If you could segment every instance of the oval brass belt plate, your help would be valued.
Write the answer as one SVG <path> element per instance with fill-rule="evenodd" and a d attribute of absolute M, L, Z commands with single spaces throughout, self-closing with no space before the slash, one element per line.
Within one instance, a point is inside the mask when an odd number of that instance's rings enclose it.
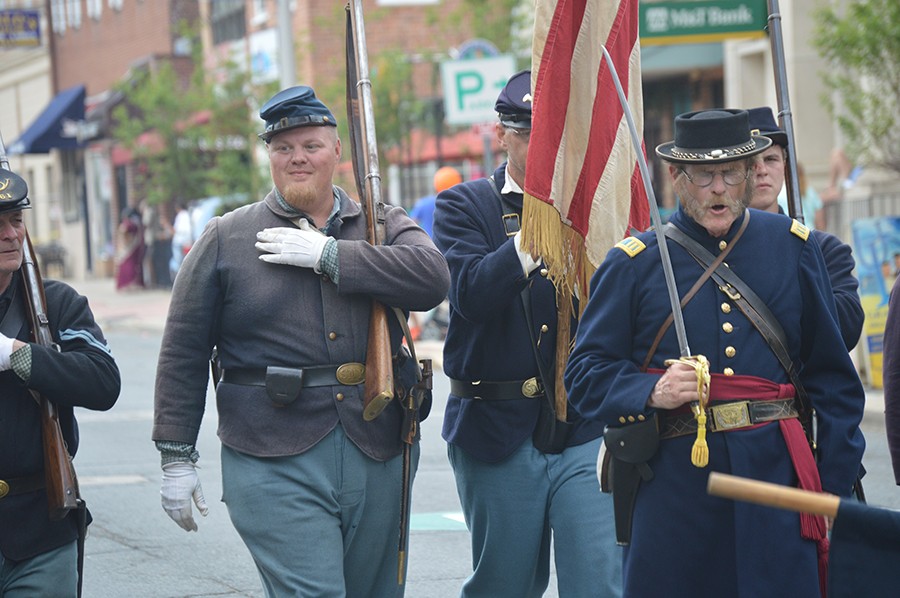
<path fill-rule="evenodd" d="M 365 364 L 354 362 L 341 364 L 336 371 L 336 377 L 339 382 L 344 385 L 357 385 L 363 383 L 365 380 Z"/>
<path fill-rule="evenodd" d="M 541 396 L 543 393 L 540 384 L 535 376 L 524 381 L 522 385 L 522 394 L 529 398 L 535 398 Z"/>
<path fill-rule="evenodd" d="M 1 498 L 5 497 L 8 493 L 10 489 L 8 484 L 5 480 L 0 480 L 0 498 Z"/>

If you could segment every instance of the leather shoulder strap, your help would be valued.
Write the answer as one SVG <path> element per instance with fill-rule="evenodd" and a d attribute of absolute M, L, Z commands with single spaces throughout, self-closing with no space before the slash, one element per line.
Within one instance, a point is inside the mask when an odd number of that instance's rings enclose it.
<path fill-rule="evenodd" d="M 723 263 L 712 274 L 712 278 L 748 318 L 761 334 L 785 370 L 798 395 L 801 409 L 811 414 L 813 409 L 788 352 L 786 334 L 777 319 L 765 303 L 736 273 Z M 691 254 L 693 258 L 706 267 L 715 259 L 706 249 L 675 226 L 670 224 L 665 227 L 665 235 L 680 245 Z"/>

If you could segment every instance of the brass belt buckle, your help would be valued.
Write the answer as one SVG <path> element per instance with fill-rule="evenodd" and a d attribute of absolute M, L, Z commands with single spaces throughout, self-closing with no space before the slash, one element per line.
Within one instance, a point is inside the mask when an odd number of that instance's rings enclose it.
<path fill-rule="evenodd" d="M 537 398 L 543 394 L 543 390 L 541 384 L 535 376 L 524 381 L 521 388 L 521 391 L 524 396 L 530 398 Z"/>
<path fill-rule="evenodd" d="M 749 407 L 749 401 L 740 401 L 715 405 L 712 409 L 716 430 L 727 430 L 751 426 Z"/>
<path fill-rule="evenodd" d="M 4 498 L 9 492 L 10 488 L 8 483 L 4 480 L 0 480 L 0 499 Z"/>
<path fill-rule="evenodd" d="M 351 386 L 360 384 L 365 381 L 365 365 L 357 362 L 351 362 L 340 365 L 336 370 L 336 378 L 341 384 Z"/>

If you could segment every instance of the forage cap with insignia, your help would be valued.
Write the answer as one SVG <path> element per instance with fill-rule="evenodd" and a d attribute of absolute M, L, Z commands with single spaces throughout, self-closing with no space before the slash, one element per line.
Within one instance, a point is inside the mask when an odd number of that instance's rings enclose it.
<path fill-rule="evenodd" d="M 511 76 L 501 92 L 495 104 L 495 109 L 498 114 L 501 124 L 507 127 L 522 129 L 530 129 L 532 125 L 531 121 L 532 115 L 531 70 L 523 70 Z"/>
<path fill-rule="evenodd" d="M 0 168 L 0 213 L 30 208 L 30 201 L 27 196 L 28 192 L 27 184 L 23 178 L 16 174 L 8 170 Z"/>

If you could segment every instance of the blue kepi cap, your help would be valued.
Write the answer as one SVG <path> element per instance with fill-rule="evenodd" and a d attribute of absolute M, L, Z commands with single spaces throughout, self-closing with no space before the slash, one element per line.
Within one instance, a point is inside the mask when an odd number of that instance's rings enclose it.
<path fill-rule="evenodd" d="M 504 126 L 522 129 L 531 129 L 532 123 L 531 70 L 524 70 L 512 75 L 501 92 L 495 104 L 495 109 L 498 114 L 500 121 Z"/>
<path fill-rule="evenodd" d="M 313 89 L 308 86 L 296 86 L 281 91 L 265 103 L 260 110 L 260 118 L 265 121 L 265 131 L 258 136 L 263 140 L 267 142 L 276 134 L 290 129 L 307 126 L 337 126 L 336 120 L 330 110 L 317 98 Z"/>
<path fill-rule="evenodd" d="M 24 179 L 18 175 L 8 170 L 0 168 L 0 213 L 30 208 L 30 201 L 27 196 L 28 194 L 28 186 Z"/>

